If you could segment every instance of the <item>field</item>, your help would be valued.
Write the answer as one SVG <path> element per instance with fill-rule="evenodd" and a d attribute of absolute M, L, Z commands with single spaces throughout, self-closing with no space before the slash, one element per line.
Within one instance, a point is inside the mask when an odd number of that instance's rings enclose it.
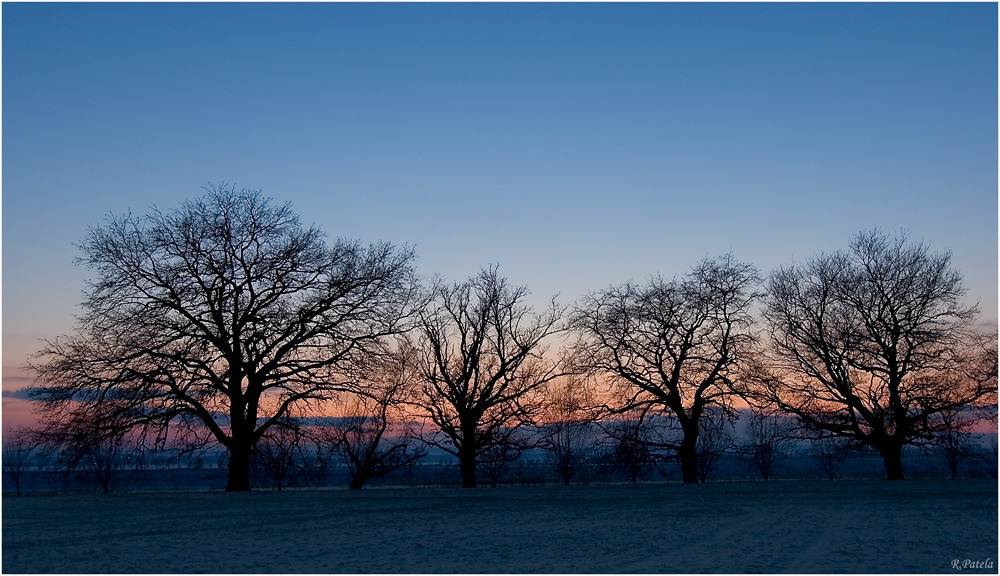
<path fill-rule="evenodd" d="M 997 572 L 997 480 L 967 480 L 722 482 L 697 485 L 666 484 L 512 487 L 494 489 L 414 488 L 285 490 L 234 494 L 215 492 L 161 492 L 3 496 L 3 573 L 199 573 L 667 573 L 791 572 L 802 573 L 953 573 L 952 561 L 990 562 L 985 570 L 967 566 L 962 572 Z"/>

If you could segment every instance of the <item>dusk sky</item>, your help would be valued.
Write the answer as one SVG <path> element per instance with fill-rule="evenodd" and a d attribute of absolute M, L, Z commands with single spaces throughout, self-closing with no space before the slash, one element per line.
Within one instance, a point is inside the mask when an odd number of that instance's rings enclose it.
<path fill-rule="evenodd" d="M 419 273 L 461 280 L 494 262 L 513 283 L 529 285 L 538 304 L 557 292 L 566 305 L 588 292 L 653 274 L 682 275 L 702 258 L 729 252 L 767 273 L 776 266 L 845 248 L 857 232 L 875 227 L 929 242 L 933 251 L 952 250 L 973 302 L 980 301 L 985 321 L 997 320 L 998 236 L 997 4 L 38 4 L 4 3 L 3 21 L 3 390 L 29 386 L 20 366 L 44 339 L 71 332 L 89 271 L 72 263 L 88 228 L 109 214 L 174 208 L 210 183 L 259 189 L 335 237 L 415 245 Z"/>

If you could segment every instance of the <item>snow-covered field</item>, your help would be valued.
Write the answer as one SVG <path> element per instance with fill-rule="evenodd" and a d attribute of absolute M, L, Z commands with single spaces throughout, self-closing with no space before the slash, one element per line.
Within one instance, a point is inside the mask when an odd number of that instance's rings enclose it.
<path fill-rule="evenodd" d="M 453 488 L 390 488 L 361 490 L 303 490 L 233 494 L 214 492 L 151 492 L 110 495 L 37 495 L 3 498 L 2 568 L 4 573 L 44 572 L 155 573 L 331 573 L 381 572 L 400 573 L 487 573 L 834 572 L 884 572 L 957 573 L 952 561 L 991 562 L 989 569 L 967 568 L 961 572 L 997 572 L 998 521 L 997 480 L 908 480 L 897 483 L 882 481 L 824 481 L 724 482 L 697 485 L 665 484 L 515 487 L 468 490 Z"/>

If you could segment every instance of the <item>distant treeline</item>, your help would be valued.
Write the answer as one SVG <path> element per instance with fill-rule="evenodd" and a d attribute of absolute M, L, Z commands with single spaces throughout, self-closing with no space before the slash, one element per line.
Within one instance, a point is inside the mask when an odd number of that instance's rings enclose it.
<path fill-rule="evenodd" d="M 15 484 L 10 474 L 4 474 L 3 489 L 9 492 L 66 492 L 152 490 L 222 490 L 227 482 L 228 452 L 217 447 L 193 453 L 182 449 L 146 450 L 141 461 L 123 452 L 105 469 L 85 465 L 69 467 L 55 454 L 46 452 L 45 447 L 31 447 Z M 655 450 L 624 453 L 621 445 L 595 425 L 589 425 L 578 459 L 569 466 L 548 448 L 538 447 L 523 450 L 511 460 L 485 461 L 479 469 L 479 482 L 493 486 L 580 485 L 633 482 L 675 482 L 683 479 L 678 460 L 665 451 L 658 454 Z M 824 441 L 804 439 L 791 434 L 777 443 L 766 477 L 755 457 L 747 419 L 753 417 L 751 412 L 743 409 L 731 428 L 716 452 L 703 454 L 703 481 L 883 478 L 884 468 L 877 452 L 854 448 L 831 453 Z M 272 460 L 255 459 L 251 471 L 251 486 L 260 489 L 347 487 L 357 475 L 344 457 L 323 459 L 322 451 L 305 441 L 280 470 Z M 997 478 L 996 434 L 969 433 L 957 458 L 943 446 L 907 447 L 902 454 L 911 477 Z M 457 458 L 443 451 L 434 450 L 368 483 L 374 486 L 462 486 L 462 478 Z M 544 438 L 545 430 L 530 431 Z"/>

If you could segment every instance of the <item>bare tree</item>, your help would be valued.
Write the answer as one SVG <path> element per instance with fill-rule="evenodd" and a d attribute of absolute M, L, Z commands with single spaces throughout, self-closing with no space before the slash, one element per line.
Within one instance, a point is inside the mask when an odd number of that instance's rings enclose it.
<path fill-rule="evenodd" d="M 586 421 L 562 420 L 547 425 L 544 440 L 542 445 L 546 452 L 548 462 L 559 476 L 564 486 L 569 486 L 572 480 L 585 466 L 589 456 L 592 442 L 591 436 L 592 432 L 590 423 Z"/>
<path fill-rule="evenodd" d="M 998 472 L 998 453 L 1000 453 L 998 449 L 998 435 L 993 434 L 988 443 L 989 451 L 985 457 L 988 462 L 991 466 L 991 470 L 993 478 L 997 478 Z"/>
<path fill-rule="evenodd" d="M 77 464 L 89 478 L 100 485 L 105 494 L 109 493 L 112 483 L 118 475 L 125 474 L 134 475 L 142 471 L 145 465 L 143 451 L 131 443 L 129 438 L 122 434 L 103 436 L 87 446 Z"/>
<path fill-rule="evenodd" d="M 381 478 L 394 471 L 405 467 L 425 456 L 427 452 L 419 448 L 409 427 L 405 422 L 401 423 L 396 436 L 387 436 L 393 423 L 380 416 L 356 415 L 345 417 L 345 425 L 332 431 L 339 443 L 340 453 L 351 474 L 350 489 L 361 489 L 370 479 Z"/>
<path fill-rule="evenodd" d="M 707 407 L 728 405 L 733 392 L 731 387 L 754 350 L 756 342 L 750 308 L 756 297 L 754 290 L 758 277 L 755 269 L 728 256 L 702 261 L 682 280 L 665 281 L 655 276 L 644 287 L 628 283 L 586 297 L 572 314 L 572 325 L 580 336 L 575 356 L 580 366 L 609 384 L 608 393 L 618 405 L 608 406 L 613 414 L 642 407 L 655 406 L 675 416 L 683 434 L 679 442 L 665 444 L 661 447 L 676 450 L 680 460 L 684 482 L 698 482 L 697 464 L 699 423 Z"/>
<path fill-rule="evenodd" d="M 265 432 L 257 443 L 252 458 L 253 466 L 262 477 L 273 482 L 278 492 L 304 464 L 304 458 L 302 452 L 304 435 L 301 429 L 293 424 L 289 419 L 283 418 Z"/>
<path fill-rule="evenodd" d="M 705 483 L 709 475 L 716 467 L 722 456 L 733 451 L 734 443 L 732 429 L 732 417 L 727 409 L 710 405 L 703 413 L 699 421 L 699 432 L 696 444 L 696 467 L 699 482 Z"/>
<path fill-rule="evenodd" d="M 380 366 L 361 379 L 363 385 L 360 392 L 348 396 L 344 406 L 342 425 L 329 431 L 329 440 L 338 445 L 352 476 L 349 489 L 361 489 L 368 480 L 382 477 L 423 457 L 428 453 L 415 445 L 416 436 L 407 422 L 402 407 L 413 399 L 415 392 L 417 351 L 403 338 L 398 348 L 385 355 Z"/>
<path fill-rule="evenodd" d="M 769 479 L 775 463 L 782 454 L 782 449 L 793 437 L 793 423 L 775 408 L 752 408 L 746 430 L 746 435 L 739 448 L 740 455 L 744 459 L 759 472 L 765 481 Z"/>
<path fill-rule="evenodd" d="M 559 475 L 564 485 L 569 486 L 572 479 L 585 464 L 592 439 L 590 425 L 593 419 L 589 409 L 594 403 L 581 379 L 572 376 L 565 379 L 563 386 L 550 389 L 549 401 L 546 417 L 549 421 L 542 430 L 540 445 L 545 451 L 549 462 Z"/>
<path fill-rule="evenodd" d="M 810 453 L 817 461 L 824 472 L 831 480 L 835 480 L 835 475 L 841 464 L 846 461 L 853 449 L 850 439 L 841 436 L 819 435 L 811 439 Z"/>
<path fill-rule="evenodd" d="M 364 248 L 354 242 L 340 240 L 329 246 L 318 228 L 303 229 L 288 204 L 276 206 L 257 192 L 221 187 L 168 213 L 155 210 L 143 217 L 110 215 L 104 225 L 91 228 L 81 247 L 81 262 L 95 271 L 97 278 L 90 283 L 76 333 L 47 343 L 31 366 L 41 385 L 42 415 L 53 429 L 70 425 L 77 416 L 107 416 L 125 428 L 160 428 L 195 424 L 230 451 L 227 490 L 249 490 L 250 459 L 254 447 L 267 430 L 296 407 L 308 407 L 354 385 L 341 374 L 347 368 L 364 361 L 383 337 L 400 332 L 415 290 L 411 265 L 413 254 L 384 243 Z"/>
<path fill-rule="evenodd" d="M 939 457 L 947 467 L 953 480 L 957 478 L 961 464 L 965 460 L 977 454 L 970 432 L 979 415 L 971 410 L 967 411 L 952 409 L 943 411 L 939 415 L 941 424 L 931 443 Z"/>
<path fill-rule="evenodd" d="M 758 396 L 799 418 L 808 428 L 852 439 L 881 453 L 889 480 L 904 479 L 901 456 L 903 445 L 930 440 L 941 425 L 940 412 L 974 404 L 996 402 L 996 333 L 976 339 L 969 329 L 978 309 L 964 304 L 961 275 L 950 267 L 950 254 L 934 255 L 924 243 L 909 243 L 905 236 L 890 237 L 878 232 L 863 232 L 851 243 L 851 252 L 819 255 L 804 265 L 781 268 L 771 275 L 764 313 L 769 325 L 778 372 L 760 377 Z"/>
<path fill-rule="evenodd" d="M 478 467 L 485 475 L 491 487 L 497 487 L 501 479 L 510 471 L 512 463 L 518 460 L 526 446 L 523 442 L 519 442 L 513 438 L 508 438 L 507 441 L 490 443 L 486 448 L 482 449 L 478 458 Z"/>
<path fill-rule="evenodd" d="M 445 439 L 427 438 L 428 442 L 458 457 L 464 487 L 476 487 L 476 466 L 481 454 L 493 446 L 510 443 L 521 426 L 531 424 L 542 409 L 545 385 L 558 375 L 558 364 L 545 359 L 543 340 L 560 329 L 561 311 L 554 302 L 542 314 L 535 314 L 523 303 L 529 291 L 524 287 L 512 287 L 493 267 L 464 282 L 449 285 L 439 282 L 434 286 L 432 300 L 422 315 L 418 332 L 421 361 L 422 394 L 414 403 L 443 434 Z"/>
<path fill-rule="evenodd" d="M 332 462 L 340 455 L 339 445 L 329 441 L 329 437 L 324 437 L 323 433 L 328 432 L 331 428 L 314 426 L 305 434 L 305 442 L 302 449 L 302 454 L 300 478 L 311 485 L 320 486 L 325 486 L 328 481 L 328 476 Z"/>
<path fill-rule="evenodd" d="M 58 429 L 44 428 L 36 434 L 46 454 L 58 453 L 58 460 L 67 472 L 78 471 L 86 479 L 100 485 L 104 493 L 108 493 L 118 477 L 124 474 L 134 476 L 142 473 L 145 468 L 146 437 L 141 434 L 130 434 L 129 429 L 118 420 L 106 414 L 97 415 L 91 414 L 78 414 L 63 427 Z"/>
<path fill-rule="evenodd" d="M 22 479 L 28 469 L 31 457 L 35 448 L 32 430 L 24 427 L 9 428 L 3 433 L 2 452 L 2 461 L 3 471 L 11 480 L 15 487 L 16 494 L 20 495 Z"/>
<path fill-rule="evenodd" d="M 650 427 L 641 411 L 632 411 L 626 418 L 605 423 L 602 427 L 607 435 L 604 443 L 609 443 L 609 452 L 604 456 L 612 469 L 624 473 L 632 484 L 636 484 L 638 479 L 644 477 L 656 468 L 656 459 L 649 447 L 653 444 Z"/>

